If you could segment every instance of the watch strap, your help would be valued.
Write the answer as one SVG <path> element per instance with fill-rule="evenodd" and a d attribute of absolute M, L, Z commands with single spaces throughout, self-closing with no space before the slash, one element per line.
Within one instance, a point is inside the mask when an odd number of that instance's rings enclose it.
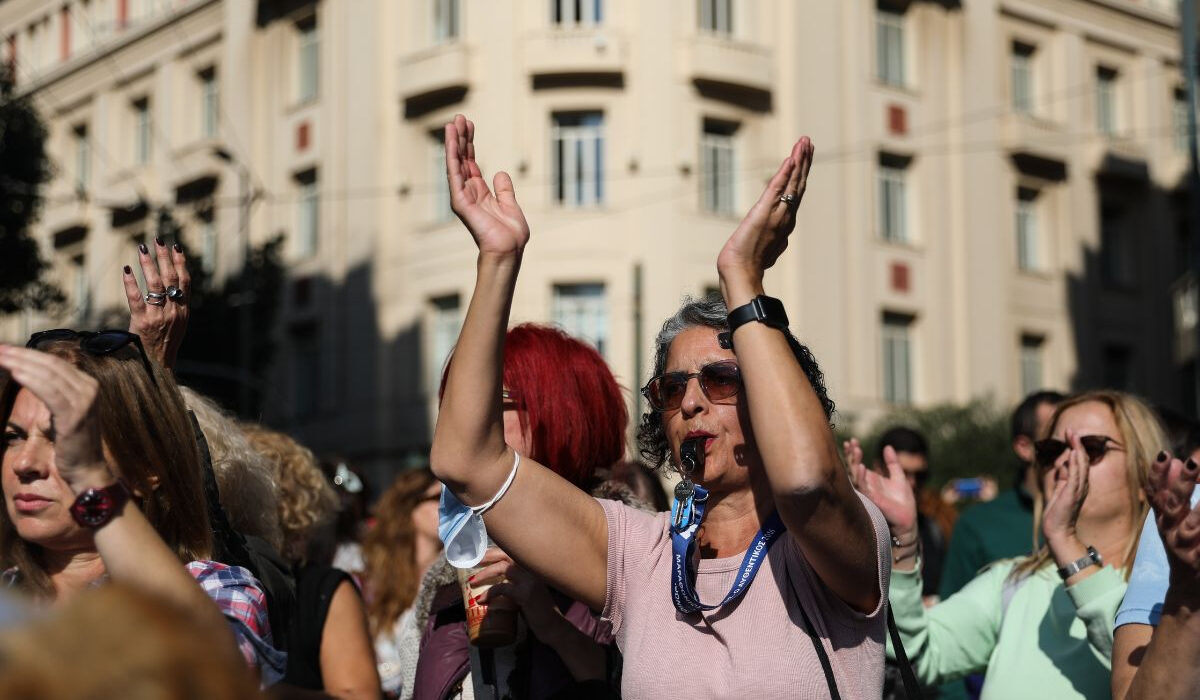
<path fill-rule="evenodd" d="M 1103 566 L 1103 562 L 1101 557 L 1097 550 L 1092 546 L 1088 546 L 1086 555 L 1068 564 L 1057 569 L 1058 573 L 1063 580 L 1067 579 L 1086 568 L 1094 565 L 1099 566 Z"/>
<path fill-rule="evenodd" d="M 749 302 L 730 311 L 727 317 L 730 335 L 739 327 L 752 321 L 761 322 L 771 327 L 785 329 L 788 325 L 788 319 L 782 303 L 779 299 L 763 295 L 758 295 Z"/>

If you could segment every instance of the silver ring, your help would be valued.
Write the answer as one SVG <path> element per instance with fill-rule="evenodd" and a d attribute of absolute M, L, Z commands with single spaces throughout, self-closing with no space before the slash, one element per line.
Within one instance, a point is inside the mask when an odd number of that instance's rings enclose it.
<path fill-rule="evenodd" d="M 177 303 L 183 303 L 184 297 L 185 296 L 183 291 L 177 287 L 173 286 L 168 286 L 165 297 Z"/>
<path fill-rule="evenodd" d="M 147 292 L 143 298 L 145 303 L 156 306 L 163 306 L 166 302 L 167 294 L 158 292 Z"/>
<path fill-rule="evenodd" d="M 799 201 L 799 197 L 795 194 L 789 193 L 785 193 L 779 197 L 779 201 L 783 202 L 789 206 L 791 206 Z"/>

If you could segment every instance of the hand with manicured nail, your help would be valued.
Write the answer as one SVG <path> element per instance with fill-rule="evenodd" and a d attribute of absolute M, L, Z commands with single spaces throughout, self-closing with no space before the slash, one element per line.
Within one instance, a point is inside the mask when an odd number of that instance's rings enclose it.
<path fill-rule="evenodd" d="M 1191 458 L 1186 461 L 1171 459 L 1164 452 L 1150 469 L 1146 494 L 1151 505 L 1170 566 L 1170 590 L 1176 595 L 1186 596 L 1187 600 L 1200 602 L 1200 505 L 1192 509 L 1190 502 L 1200 468 Z"/>
<path fill-rule="evenodd" d="M 130 313 L 129 331 L 140 336 L 147 354 L 165 367 L 173 368 L 186 331 L 191 290 L 191 279 L 187 269 L 186 258 L 180 245 L 167 246 L 161 238 L 155 238 L 153 253 L 144 244 L 138 246 L 138 259 L 146 282 L 147 292 L 166 294 L 173 288 L 182 293 L 160 298 L 160 303 L 148 303 L 130 267 L 126 265 L 123 270 L 123 281 Z"/>

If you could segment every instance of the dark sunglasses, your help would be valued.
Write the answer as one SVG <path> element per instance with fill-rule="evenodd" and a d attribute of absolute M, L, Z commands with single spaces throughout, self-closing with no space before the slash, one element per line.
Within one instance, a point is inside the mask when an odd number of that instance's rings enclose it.
<path fill-rule="evenodd" d="M 1113 438 L 1102 435 L 1089 435 L 1080 437 L 1080 442 L 1088 457 L 1089 466 L 1094 465 L 1104 458 L 1105 454 L 1112 449 L 1118 451 L 1123 449 Z M 1035 459 L 1038 466 L 1044 469 L 1052 467 L 1062 453 L 1070 448 L 1070 443 L 1057 439 L 1049 438 L 1034 442 Z"/>
<path fill-rule="evenodd" d="M 104 356 L 114 353 L 131 344 L 137 348 L 142 363 L 152 382 L 156 384 L 155 376 L 148 357 L 138 335 L 124 330 L 103 330 L 98 332 L 84 331 L 77 331 L 70 329 L 52 329 L 32 334 L 26 344 L 27 348 L 38 349 L 44 344 L 59 341 L 79 341 L 79 347 L 93 356 Z"/>
<path fill-rule="evenodd" d="M 701 367 L 699 371 L 694 373 L 676 372 L 665 373 L 652 379 L 641 391 L 652 409 L 659 412 L 670 411 L 680 408 L 689 381 L 694 377 L 698 377 L 701 390 L 710 401 L 717 401 L 730 398 L 738 393 L 741 387 L 740 370 L 736 361 L 731 359 L 714 362 Z"/>

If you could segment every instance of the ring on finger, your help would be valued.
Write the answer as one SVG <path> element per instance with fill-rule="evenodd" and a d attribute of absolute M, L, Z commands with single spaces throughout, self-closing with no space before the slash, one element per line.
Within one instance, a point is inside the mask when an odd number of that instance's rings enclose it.
<path fill-rule="evenodd" d="M 166 303 L 167 293 L 163 292 L 158 292 L 148 291 L 143 298 L 146 304 L 158 306 L 162 306 Z"/>
<path fill-rule="evenodd" d="M 783 202 L 789 206 L 793 206 L 797 204 L 799 200 L 798 194 L 790 193 L 785 193 L 779 197 L 779 201 Z"/>
<path fill-rule="evenodd" d="M 168 286 L 165 296 L 172 301 L 180 304 L 184 303 L 185 297 L 183 290 L 175 286 Z"/>

